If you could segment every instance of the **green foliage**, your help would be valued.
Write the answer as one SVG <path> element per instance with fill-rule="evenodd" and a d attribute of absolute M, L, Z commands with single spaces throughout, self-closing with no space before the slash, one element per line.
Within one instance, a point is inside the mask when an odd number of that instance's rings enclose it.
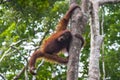
<path fill-rule="evenodd" d="M 100 68 L 101 72 L 101 76 L 103 76 L 102 73 L 103 75 L 102 68 L 103 70 L 102 65 L 102 60 L 104 59 L 105 63 L 105 65 L 106 79 L 113 80 L 118 80 L 120 78 L 119 74 L 120 76 L 120 68 L 119 70 L 120 62 L 119 63 L 120 55 L 119 53 L 120 49 L 120 33 L 119 35 L 120 31 L 119 33 L 120 29 L 119 27 L 120 25 L 120 12 L 119 8 L 120 8 L 119 4 L 114 4 L 116 5 L 108 5 L 104 6 L 105 13 L 104 24 L 104 36 L 105 34 L 104 43 L 104 57 L 103 59 L 101 56 L 100 62 L 101 62 L 100 66 L 101 70 Z"/>
<path fill-rule="evenodd" d="M 64 12 L 65 14 L 66 9 L 68 9 L 68 5 L 66 1 L 52 0 L 32 0 L 34 1 L 28 0 L 11 0 L 8 2 L 3 3 L 5 4 L 0 4 L 0 68 L 0 73 L 5 74 L 4 76 L 9 80 L 11 80 L 19 73 L 20 73 L 24 66 L 27 64 L 26 59 L 28 60 L 30 56 L 30 53 L 32 53 L 38 44 L 40 40 L 43 40 L 44 36 L 50 35 L 48 33 L 52 32 L 55 28 L 55 26 L 59 20 L 59 19 Z M 53 65 L 52 63 L 46 62 L 41 66 L 39 71 L 38 72 L 37 80 L 38 79 L 44 80 L 49 79 L 55 79 L 53 80 L 60 79 L 65 79 L 66 77 L 66 73 L 67 72 L 56 69 L 58 68 L 55 67 L 60 65 Z M 25 76 L 23 72 L 22 74 L 19 78 L 19 80 L 21 80 L 25 79 Z M 27 70 L 29 80 L 33 79 L 32 78 L 32 75 Z M 53 73 L 57 73 L 55 75 L 57 76 L 53 77 L 52 76 Z M 64 69 L 64 67 L 60 66 L 63 67 L 60 69 Z M 0 78 L 1 80 L 1 76 Z"/>
<path fill-rule="evenodd" d="M 39 45 L 45 37 L 49 36 L 49 34 L 53 32 L 55 28 L 55 26 L 59 20 L 64 14 L 68 8 L 68 2 L 63 0 L 15 0 L 11 0 L 8 2 L 3 3 L 5 4 L 0 4 L 0 73 L 4 74 L 4 75 L 8 80 L 12 80 L 24 67 L 27 63 L 26 59 L 28 60 L 31 54 Z M 120 78 L 120 53 L 119 55 L 120 47 L 120 27 L 119 29 L 120 23 L 120 8 L 119 4 L 115 4 L 117 5 L 106 5 L 102 7 L 105 11 L 104 32 L 105 37 L 104 40 L 104 57 L 106 74 L 106 78 L 110 78 L 110 80 L 119 80 Z M 40 80 L 48 80 L 46 79 L 55 80 L 65 80 L 66 78 L 66 72 L 67 70 L 65 66 L 47 62 L 45 62 L 40 68 L 38 72 L 37 79 Z M 82 65 L 80 65 L 80 69 L 81 69 L 79 73 L 81 74 L 79 80 L 83 80 L 87 78 L 88 76 L 88 67 L 90 48 L 90 27 L 87 25 L 84 36 L 85 40 L 85 44 L 80 57 L 81 59 L 80 61 Z M 100 62 L 101 78 L 102 80 L 103 75 L 102 66 L 102 62 L 103 58 L 101 56 Z M 26 75 L 23 72 L 19 79 L 20 80 L 24 80 Z M 29 80 L 31 80 L 33 76 L 29 73 L 28 68 L 27 71 Z M 101 17 L 102 11 L 100 11 L 100 19 L 102 19 Z M 38 61 L 36 67 L 41 62 L 39 61 Z"/>

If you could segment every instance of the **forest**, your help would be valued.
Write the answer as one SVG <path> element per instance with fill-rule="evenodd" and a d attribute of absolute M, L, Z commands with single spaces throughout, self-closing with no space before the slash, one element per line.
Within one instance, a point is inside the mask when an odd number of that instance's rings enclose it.
<path fill-rule="evenodd" d="M 120 80 L 120 0 L 0 0 L 0 80 Z M 72 15 L 67 28 L 71 29 L 71 33 L 74 33 L 76 30 L 76 33 L 80 33 L 84 39 L 84 45 L 82 48 L 81 44 L 82 44 L 80 40 L 75 38 L 73 38 L 73 42 L 71 44 L 69 61 L 67 66 L 62 64 L 59 64 L 54 62 L 46 61 L 45 59 L 41 59 L 37 60 L 35 65 L 36 69 L 37 75 L 32 75 L 29 70 L 29 60 L 34 51 L 35 51 L 40 48 L 40 46 L 44 40 L 45 40 L 55 31 L 56 27 L 57 24 L 60 20 L 65 14 L 69 7 L 72 3 L 77 3 L 80 7 L 81 9 L 76 8 Z M 80 25 L 80 29 L 76 28 L 74 28 L 74 25 L 78 25 L 78 28 Z M 67 56 L 63 54 L 62 54 L 58 56 L 65 57 Z M 75 68 L 71 72 L 72 68 Z M 77 48 L 75 51 L 74 47 Z M 62 53 L 64 52 L 59 52 Z"/>

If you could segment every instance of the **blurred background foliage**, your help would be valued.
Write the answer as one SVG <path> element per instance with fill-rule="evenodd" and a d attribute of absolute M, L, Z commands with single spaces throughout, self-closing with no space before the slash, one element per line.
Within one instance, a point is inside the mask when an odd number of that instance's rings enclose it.
<path fill-rule="evenodd" d="M 19 73 L 20 73 L 23 68 L 27 65 L 29 57 L 35 49 L 37 49 L 43 40 L 45 38 L 51 34 L 54 30 L 56 25 L 60 19 L 64 14 L 68 8 L 69 4 L 68 0 L 1 0 L 0 5 L 0 74 L 4 76 L 7 80 L 12 80 Z M 100 21 L 101 23 L 104 19 L 104 25 L 103 23 L 104 29 L 103 28 L 104 34 L 104 43 L 103 48 L 104 46 L 104 52 L 102 48 L 101 50 L 100 65 L 101 75 L 101 79 L 102 79 L 104 75 L 103 73 L 103 69 L 102 65 L 104 60 L 105 66 L 105 71 L 106 75 L 105 76 L 107 80 L 119 80 L 120 78 L 120 27 L 120 4 L 116 4 L 114 5 L 106 5 L 101 7 L 99 17 L 100 15 Z M 65 80 L 66 78 L 66 66 L 47 62 L 43 62 L 45 63 L 39 68 L 38 75 L 35 77 L 40 80 Z M 80 66 L 79 76 L 79 80 L 85 80 L 88 76 L 88 65 L 90 49 L 90 29 L 89 24 L 86 28 L 85 32 L 83 35 L 85 39 L 85 45 L 80 56 L 80 62 L 79 66 Z M 29 73 L 28 67 L 22 74 L 19 78 L 19 80 L 27 79 L 30 80 L 34 77 Z M 41 61 L 37 61 L 37 65 L 41 63 Z M 0 77 L 1 80 L 3 78 L 1 77 Z M 104 16 L 104 18 L 101 17 Z"/>

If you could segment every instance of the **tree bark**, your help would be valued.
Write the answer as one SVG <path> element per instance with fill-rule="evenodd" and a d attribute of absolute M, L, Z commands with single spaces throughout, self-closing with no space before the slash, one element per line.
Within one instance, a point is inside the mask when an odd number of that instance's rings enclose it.
<path fill-rule="evenodd" d="M 87 21 L 86 17 L 80 9 L 79 8 L 75 10 L 72 16 L 71 23 L 70 21 L 71 25 L 70 23 L 71 29 L 71 31 L 73 35 L 73 41 L 72 41 L 69 53 L 69 58 L 68 67 L 67 76 L 67 80 L 77 80 L 78 78 L 78 72 L 79 60 L 79 56 L 80 52 L 82 45 L 81 47 L 82 43 L 81 40 L 75 37 L 74 35 L 77 34 L 82 34 L 84 30 L 86 22 L 87 22 L 86 19 Z M 76 0 L 70 0 L 70 4 L 75 3 L 76 3 Z"/>
<path fill-rule="evenodd" d="M 82 34 L 85 28 L 86 22 L 87 24 L 87 18 L 88 20 L 87 16 L 90 15 L 91 37 L 91 44 L 90 42 L 91 46 L 90 56 L 89 67 L 88 80 L 99 80 L 100 76 L 99 63 L 100 51 L 101 45 L 103 41 L 103 36 L 101 35 L 100 34 L 99 18 L 98 14 L 99 10 L 99 6 L 104 4 L 107 3 L 115 3 L 120 2 L 120 0 L 81 0 L 82 3 L 81 8 L 82 10 L 79 9 L 79 8 L 75 10 L 72 16 L 71 25 L 70 24 L 71 28 L 71 31 L 73 35 L 76 34 Z M 73 36 L 73 41 L 72 41 L 69 53 L 68 72 L 67 70 L 67 80 L 77 80 L 78 78 L 78 73 L 79 69 L 78 71 L 79 59 L 79 55 L 81 48 L 81 44 L 82 44 L 80 40 L 74 37 Z M 76 0 L 70 0 L 70 4 L 75 3 L 76 3 Z M 89 11 L 88 8 L 88 6 L 89 7 Z M 89 14 L 88 11 L 90 12 Z"/>
<path fill-rule="evenodd" d="M 99 11 L 99 4 L 95 1 L 90 0 L 91 2 L 91 10 L 90 19 L 91 17 L 90 21 L 91 25 L 90 24 L 91 28 L 91 49 L 90 54 L 89 69 L 88 80 L 99 80 L 100 75 L 98 74 L 100 74 L 99 71 L 99 61 L 100 51 L 100 47 L 102 43 L 103 37 L 102 39 L 102 35 L 101 37 L 99 30 L 100 32 L 99 19 L 98 13 Z"/>
<path fill-rule="evenodd" d="M 99 14 L 99 9 L 100 5 L 106 4 L 109 3 L 116 3 L 120 2 L 120 0 L 90 0 L 91 5 L 90 9 L 91 8 L 90 17 L 91 19 L 90 20 L 91 26 L 90 24 L 91 28 L 90 26 L 91 32 L 91 45 L 90 56 L 89 67 L 88 80 L 99 80 L 100 76 L 99 64 L 100 50 L 101 45 L 103 41 L 103 38 L 101 34 L 100 36 L 100 28 L 99 21 L 99 17 L 98 12 Z"/>

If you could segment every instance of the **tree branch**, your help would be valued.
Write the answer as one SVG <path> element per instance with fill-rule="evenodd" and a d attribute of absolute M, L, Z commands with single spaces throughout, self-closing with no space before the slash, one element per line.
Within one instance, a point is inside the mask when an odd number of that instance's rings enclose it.
<path fill-rule="evenodd" d="M 2 79 L 2 80 L 6 80 L 6 79 L 0 72 L 0 75 Z"/>
<path fill-rule="evenodd" d="M 13 80 L 18 80 L 21 75 L 25 72 L 25 69 L 29 66 L 27 65 L 25 66 L 24 66 L 20 72 L 21 73 L 19 73 L 15 76 Z"/>
<path fill-rule="evenodd" d="M 21 39 L 23 40 L 20 40 L 15 43 L 13 43 L 11 44 L 9 49 L 3 53 L 2 58 L 1 56 L 0 63 L 2 61 L 5 56 L 7 56 L 7 55 L 10 51 L 12 48 L 12 46 L 14 46 L 22 42 L 23 41 L 27 40 L 25 39 Z"/>
<path fill-rule="evenodd" d="M 98 3 L 99 1 L 99 5 L 107 4 L 120 3 L 120 0 L 99 0 Z"/>
<path fill-rule="evenodd" d="M 6 51 L 4 52 L 0 60 L 0 62 L 3 60 L 6 55 L 10 52 L 11 48 L 11 47 Z"/>
<path fill-rule="evenodd" d="M 12 0 L 1 0 L 0 3 L 1 4 L 3 4 L 7 2 L 10 2 Z"/>

